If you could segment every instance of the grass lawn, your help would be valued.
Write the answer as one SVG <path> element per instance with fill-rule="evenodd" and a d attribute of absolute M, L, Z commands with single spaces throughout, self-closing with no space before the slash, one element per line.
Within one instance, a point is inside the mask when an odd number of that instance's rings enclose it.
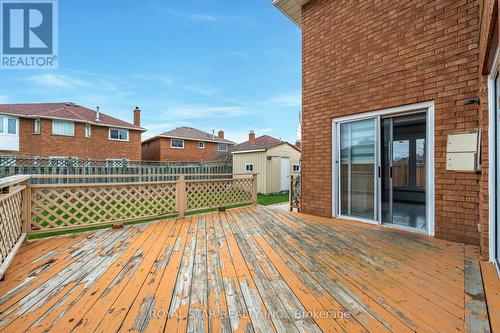
<path fill-rule="evenodd" d="M 282 194 L 269 194 L 267 195 L 258 193 L 257 200 L 259 205 L 269 205 L 288 202 L 289 198 L 289 195 L 287 191 L 286 193 Z"/>

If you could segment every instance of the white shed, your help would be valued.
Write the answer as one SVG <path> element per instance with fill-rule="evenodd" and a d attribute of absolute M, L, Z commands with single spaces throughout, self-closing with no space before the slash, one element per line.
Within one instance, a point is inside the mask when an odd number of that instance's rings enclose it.
<path fill-rule="evenodd" d="M 257 173 L 257 192 L 265 194 L 284 192 L 289 190 L 290 182 L 290 175 L 298 175 L 300 172 L 300 160 L 301 154 L 299 149 L 287 142 L 265 135 L 256 138 L 252 130 L 249 135 L 249 140 L 240 144 L 234 146 L 232 151 L 233 167 L 233 172 L 237 174 L 246 173 Z"/>

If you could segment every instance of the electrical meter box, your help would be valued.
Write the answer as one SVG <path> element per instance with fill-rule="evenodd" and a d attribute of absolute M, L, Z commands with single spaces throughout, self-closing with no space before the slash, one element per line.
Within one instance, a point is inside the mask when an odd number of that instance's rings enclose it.
<path fill-rule="evenodd" d="M 472 132 L 470 133 L 452 134 L 448 135 L 447 144 L 447 170 L 452 171 L 467 171 L 471 172 L 477 170 L 478 139 L 478 132 Z"/>

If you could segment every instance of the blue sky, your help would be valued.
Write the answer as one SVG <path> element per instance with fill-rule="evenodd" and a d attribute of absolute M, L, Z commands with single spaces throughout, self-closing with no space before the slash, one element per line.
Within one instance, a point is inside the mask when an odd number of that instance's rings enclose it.
<path fill-rule="evenodd" d="M 146 137 L 183 125 L 199 128 L 207 131 L 224 129 L 227 138 L 240 142 L 246 139 L 249 130 L 254 129 L 257 135 L 267 134 L 295 142 L 301 101 L 301 31 L 273 6 L 270 0 L 199 0 L 165 1 L 156 0 L 136 1 L 101 0 L 59 1 L 59 70 L 0 70 L 0 103 L 12 103 L 70 101 L 93 108 L 100 104 L 102 112 L 131 121 L 132 111 L 136 105 L 141 106 L 143 126 L 147 128 Z"/>

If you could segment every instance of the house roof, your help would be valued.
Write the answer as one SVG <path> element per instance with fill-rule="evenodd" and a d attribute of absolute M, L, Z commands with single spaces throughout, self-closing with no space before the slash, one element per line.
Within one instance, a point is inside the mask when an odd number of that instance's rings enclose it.
<path fill-rule="evenodd" d="M 236 143 L 226 139 L 221 138 L 216 135 L 211 134 L 194 128 L 188 127 L 179 127 L 169 131 L 168 131 L 151 138 L 144 141 L 145 142 L 151 141 L 159 137 L 174 138 L 197 141 L 211 142 L 222 143 L 226 143 L 232 145 Z"/>
<path fill-rule="evenodd" d="M 134 130 L 145 131 L 146 129 L 113 117 L 100 112 L 99 117 L 100 121 L 96 121 L 96 111 L 70 102 L 63 102 L 59 103 L 44 103 L 22 104 L 0 104 L 0 114 L 4 114 L 27 118 L 36 118 L 59 119 L 69 120 L 77 122 L 89 123 L 100 126 L 125 128 Z"/>
<path fill-rule="evenodd" d="M 311 0 L 273 0 L 273 5 L 286 15 L 287 17 L 300 27 L 301 27 L 302 10 L 302 6 L 309 2 Z"/>
<path fill-rule="evenodd" d="M 295 148 L 297 148 L 285 141 L 282 141 L 276 138 L 272 137 L 268 135 L 263 135 L 255 139 L 255 143 L 253 144 L 248 141 L 235 145 L 232 150 L 233 153 L 246 152 L 244 151 L 266 150 L 275 147 L 282 144 L 287 144 Z"/>

